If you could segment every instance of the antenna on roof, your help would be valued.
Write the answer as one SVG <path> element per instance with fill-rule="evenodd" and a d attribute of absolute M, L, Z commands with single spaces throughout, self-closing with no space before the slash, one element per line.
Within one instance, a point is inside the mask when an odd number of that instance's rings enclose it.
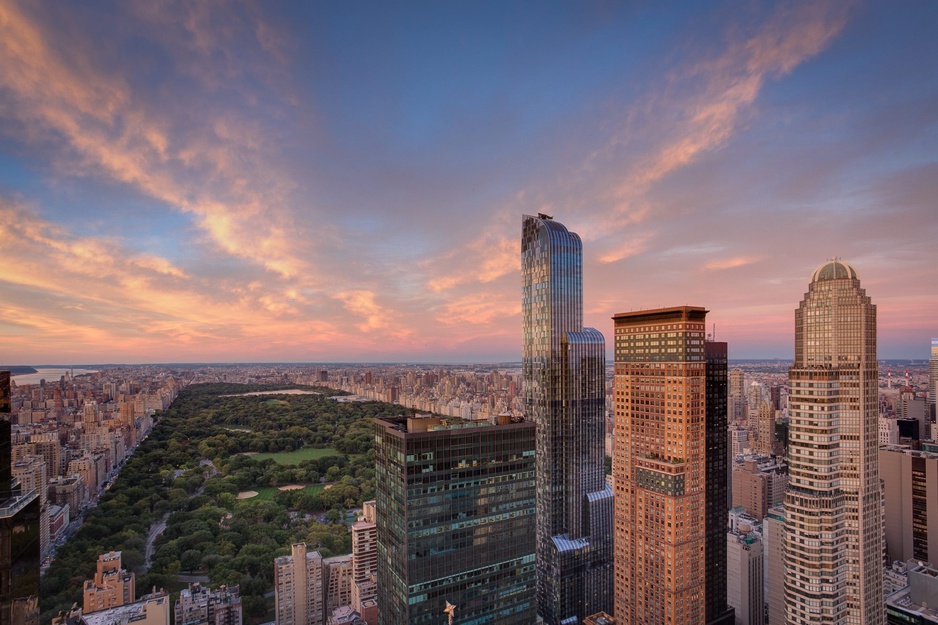
<path fill-rule="evenodd" d="M 548 220 L 552 220 L 553 216 L 538 212 L 538 216 L 539 218 Z"/>

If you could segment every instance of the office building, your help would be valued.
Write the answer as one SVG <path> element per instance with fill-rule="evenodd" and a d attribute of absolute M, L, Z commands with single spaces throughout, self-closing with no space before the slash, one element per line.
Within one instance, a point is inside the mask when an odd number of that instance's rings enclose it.
<path fill-rule="evenodd" d="M 887 596 L 886 601 L 886 624 L 891 625 L 938 625 L 938 574 L 938 570 L 929 563 L 911 559 L 907 564 L 908 586 Z"/>
<path fill-rule="evenodd" d="M 705 581 L 706 605 L 706 623 L 710 625 L 732 625 L 734 618 L 732 608 L 727 604 L 726 571 L 726 518 L 731 498 L 731 463 L 728 453 L 727 422 L 728 350 L 727 343 L 707 340 L 705 344 L 706 374 L 706 410 L 705 414 L 706 430 L 705 472 L 706 526 L 706 577 Z"/>
<path fill-rule="evenodd" d="M 615 509 L 615 619 L 625 623 L 696 624 L 706 623 L 706 528 L 706 399 L 705 308 L 684 306 L 615 315 L 615 452 L 613 463 L 616 490 Z"/>
<path fill-rule="evenodd" d="M 190 583 L 187 589 L 181 590 L 179 597 L 174 604 L 174 625 L 242 625 L 242 604 L 238 586 L 229 587 L 222 584 L 218 589 L 213 590 L 198 583 Z"/>
<path fill-rule="evenodd" d="M 323 625 L 324 621 L 322 558 L 318 551 L 308 551 L 306 543 L 294 543 L 291 548 L 291 555 L 278 557 L 274 562 L 274 570 L 275 612 L 277 625 Z"/>
<path fill-rule="evenodd" d="M 457 622 L 529 625 L 535 622 L 535 424 L 528 422 L 493 423 L 429 417 L 376 418 L 376 467 L 377 583 L 378 624 L 383 625 L 417 625 L 442 623 L 441 615 L 447 601 L 457 606 Z"/>
<path fill-rule="evenodd" d="M 761 536 L 756 532 L 742 528 L 732 530 L 726 533 L 727 557 L 725 572 L 727 579 L 727 601 L 735 609 L 735 625 L 765 625 L 763 547 Z"/>
<path fill-rule="evenodd" d="M 86 580 L 83 587 L 83 612 L 87 614 L 101 610 L 121 606 L 135 601 L 135 574 L 122 568 L 122 555 L 120 551 L 112 551 L 99 556 L 96 566 L 96 572 L 93 580 Z"/>
<path fill-rule="evenodd" d="M 787 517 L 785 534 L 787 623 L 795 625 L 824 622 L 833 625 L 877 625 L 883 623 L 882 545 L 883 535 L 883 510 L 878 461 L 878 366 L 876 352 L 876 309 L 860 284 L 855 268 L 835 259 L 820 266 L 813 273 L 808 290 L 795 313 L 795 360 L 789 372 L 789 485 L 785 501 Z"/>
<path fill-rule="evenodd" d="M 938 454 L 895 447 L 884 447 L 879 450 L 880 474 L 884 484 L 885 507 L 888 512 L 885 516 L 885 528 L 886 548 L 889 561 L 906 561 L 912 559 L 938 563 Z"/>
<path fill-rule="evenodd" d="M 0 623 L 16 625 L 39 625 L 39 608 L 38 604 L 40 559 L 40 500 L 35 490 L 23 489 L 11 471 L 12 455 L 10 411 L 11 407 L 10 371 L 0 371 Z"/>
<path fill-rule="evenodd" d="M 612 540 L 613 493 L 604 478 L 605 351 L 603 334 L 592 328 L 583 328 L 582 244 L 579 236 L 545 214 L 523 217 L 522 248 L 522 334 L 523 402 L 526 418 L 537 423 L 537 611 L 547 625 L 579 623 L 588 615 L 612 611 L 613 571 Z"/>
<path fill-rule="evenodd" d="M 785 523 L 785 514 L 784 507 L 780 505 L 770 509 L 763 520 L 763 551 L 765 562 L 765 589 L 764 593 L 767 610 L 768 621 L 770 625 L 784 625 L 786 621 L 784 545 Z"/>

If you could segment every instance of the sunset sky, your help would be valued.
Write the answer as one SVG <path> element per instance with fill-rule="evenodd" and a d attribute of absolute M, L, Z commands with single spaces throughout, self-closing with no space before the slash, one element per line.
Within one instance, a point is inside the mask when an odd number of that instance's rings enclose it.
<path fill-rule="evenodd" d="M 462 2 L 0 2 L 0 364 L 294 361 L 473 362 L 518 361 L 520 357 L 520 240 L 522 215 L 546 211 L 584 238 L 586 322 L 611 338 L 613 313 L 683 304 L 705 306 L 732 358 L 792 357 L 795 310 L 815 267 L 834 255 L 854 264 L 878 311 L 880 358 L 927 358 L 938 316 L 938 2 Z"/>

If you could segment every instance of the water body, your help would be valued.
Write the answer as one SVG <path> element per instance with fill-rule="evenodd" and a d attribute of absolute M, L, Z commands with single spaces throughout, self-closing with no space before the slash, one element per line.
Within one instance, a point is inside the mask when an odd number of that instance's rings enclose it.
<path fill-rule="evenodd" d="M 42 379 L 46 380 L 47 384 L 57 383 L 63 375 L 70 374 L 76 376 L 84 374 L 96 373 L 98 370 L 83 369 L 77 368 L 73 369 L 69 368 L 42 368 L 36 367 L 38 373 L 16 375 L 12 376 L 13 381 L 19 386 L 30 384 L 39 384 Z"/>

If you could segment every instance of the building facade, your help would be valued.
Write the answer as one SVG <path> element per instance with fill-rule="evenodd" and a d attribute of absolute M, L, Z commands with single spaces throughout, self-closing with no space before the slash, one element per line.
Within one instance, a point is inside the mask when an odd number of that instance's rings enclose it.
<path fill-rule="evenodd" d="M 706 476 L 706 397 L 705 308 L 683 306 L 615 315 L 615 454 L 613 460 L 616 493 L 615 504 L 615 619 L 625 623 L 697 624 L 706 622 L 707 535 Z"/>
<path fill-rule="evenodd" d="M 612 540 L 613 493 L 604 480 L 605 346 L 603 335 L 595 329 L 583 327 L 582 245 L 579 236 L 544 214 L 522 218 L 522 333 L 523 403 L 526 418 L 537 423 L 537 611 L 548 625 L 580 623 L 587 615 L 612 611 L 613 571 Z"/>
<path fill-rule="evenodd" d="M 878 460 L 878 366 L 876 352 L 876 309 L 862 287 L 855 268 L 835 259 L 818 267 L 812 275 L 808 291 L 795 313 L 795 360 L 789 372 L 789 462 L 790 480 L 785 502 L 787 516 L 785 538 L 787 623 L 794 625 L 823 622 L 833 625 L 875 625 L 883 623 L 882 545 L 883 535 L 883 509 Z"/>
<path fill-rule="evenodd" d="M 122 568 L 122 553 L 112 551 L 99 556 L 96 565 L 96 571 L 93 579 L 85 581 L 83 589 L 83 611 L 86 614 L 135 602 L 136 597 L 135 588 L 135 574 Z"/>
<path fill-rule="evenodd" d="M 229 587 L 222 584 L 218 589 L 213 590 L 198 583 L 190 583 L 187 589 L 181 590 L 179 596 L 174 605 L 174 625 L 242 625 L 242 603 L 238 586 Z"/>
<path fill-rule="evenodd" d="M 291 548 L 291 555 L 275 558 L 274 565 L 275 614 L 277 625 L 323 625 L 325 619 L 323 600 L 322 557 L 318 551 L 308 551 L 306 543 L 294 543 Z"/>
<path fill-rule="evenodd" d="M 367 610 L 369 602 L 373 603 L 376 597 L 377 551 L 376 501 L 365 501 L 363 505 L 363 513 L 361 518 L 351 526 L 352 553 L 351 607 L 362 616 Z"/>
<path fill-rule="evenodd" d="M 500 423 L 441 419 L 430 417 L 376 419 L 377 600 L 379 625 L 427 625 L 439 623 L 447 602 L 458 606 L 454 623 L 495 623 L 507 625 L 529 625 L 536 620 L 535 517 L 535 426 L 532 422 Z"/>
<path fill-rule="evenodd" d="M 734 617 L 733 611 L 727 600 L 726 555 L 727 544 L 725 537 L 726 520 L 731 498 L 731 462 L 728 453 L 728 404 L 727 400 L 728 374 L 728 343 L 706 340 L 705 345 L 706 375 L 706 410 L 705 414 L 706 432 L 705 470 L 706 528 L 705 564 L 706 622 L 710 625 L 733 625 Z"/>
<path fill-rule="evenodd" d="M 38 603 L 40 571 L 40 504 L 38 494 L 33 490 L 23 489 L 11 471 L 12 455 L 10 409 L 10 372 L 0 370 L 0 623 L 15 625 L 39 625 L 39 607 Z"/>
<path fill-rule="evenodd" d="M 736 529 L 726 534 L 727 550 L 727 560 L 725 571 L 727 578 L 727 600 L 734 609 L 736 625 L 765 625 L 763 543 L 758 533 Z"/>
<path fill-rule="evenodd" d="M 886 549 L 889 561 L 906 561 L 912 559 L 938 563 L 938 454 L 895 447 L 886 447 L 879 450 L 880 472 L 884 485 L 886 515 L 885 520 Z"/>
<path fill-rule="evenodd" d="M 936 393 L 938 393 L 938 338 L 932 338 L 931 343 L 931 353 L 929 363 L 929 376 L 928 399 L 930 421 L 933 425 L 936 421 Z"/>

